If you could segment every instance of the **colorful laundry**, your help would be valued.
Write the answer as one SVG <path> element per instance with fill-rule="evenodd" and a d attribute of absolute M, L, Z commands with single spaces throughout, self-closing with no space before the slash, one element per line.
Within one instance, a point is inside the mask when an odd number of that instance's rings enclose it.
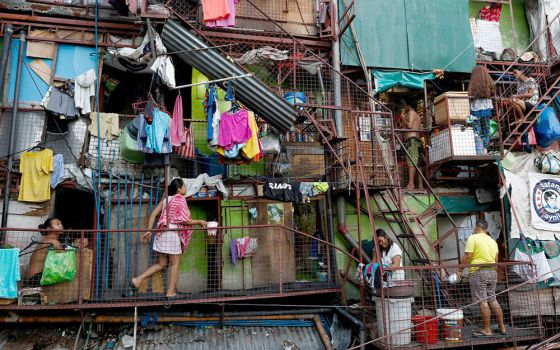
<path fill-rule="evenodd" d="M 38 152 L 25 152 L 21 155 L 20 162 L 20 171 L 22 175 L 20 190 L 18 198 L 19 201 L 34 202 L 43 202 L 51 199 L 50 183 L 50 175 L 53 170 L 53 152 L 49 149 L 45 149 Z"/>
<path fill-rule="evenodd" d="M 235 25 L 235 14 L 237 5 L 239 2 L 239 0 L 227 0 L 226 2 L 229 13 L 229 15 L 224 18 L 219 19 L 210 21 L 205 21 L 206 26 L 211 27 L 234 27 Z"/>
<path fill-rule="evenodd" d="M 0 298 L 17 298 L 18 292 L 17 282 L 21 279 L 19 259 L 19 254 L 20 250 L 16 247 L 11 249 L 0 249 Z"/>
<path fill-rule="evenodd" d="M 53 189 L 64 180 L 64 162 L 63 155 L 61 154 L 56 154 L 53 158 L 53 173 L 51 174 L 50 183 L 51 188 Z"/>
<path fill-rule="evenodd" d="M 89 125 L 88 130 L 90 134 L 96 137 L 106 140 L 112 140 L 117 138 L 120 134 L 119 119 L 119 115 L 115 113 L 99 113 L 99 118 L 97 112 L 93 112 L 89 114 L 91 120 L 91 124 Z M 98 135 L 98 128 L 100 133 Z M 99 128 L 98 125 L 98 119 L 99 121 Z"/>
<path fill-rule="evenodd" d="M 138 148 L 145 153 L 171 153 L 172 151 L 170 132 L 171 132 L 171 117 L 166 113 L 161 111 L 157 108 L 154 108 L 152 115 L 152 123 L 148 124 L 145 117 L 140 118 L 140 124 L 138 130 L 138 134 L 137 138 Z"/>
<path fill-rule="evenodd" d="M 95 96 L 96 86 L 95 82 L 96 80 L 96 75 L 95 70 L 91 69 L 86 72 L 80 75 L 75 78 L 75 90 L 74 94 L 75 108 L 80 109 L 82 114 L 88 114 L 92 111 L 91 108 L 91 97 Z"/>
<path fill-rule="evenodd" d="M 171 140 L 171 144 L 178 147 L 186 143 L 186 137 L 183 118 L 183 103 L 182 99 L 181 94 L 178 94 L 175 101 L 172 117 L 170 134 Z"/>
<path fill-rule="evenodd" d="M 250 257 L 256 252 L 257 248 L 257 238 L 253 238 L 245 237 L 244 238 L 240 238 L 236 239 L 237 255 L 238 258 L 245 258 Z"/>
<path fill-rule="evenodd" d="M 245 143 L 250 139 L 252 134 L 248 118 L 248 111 L 245 109 L 241 109 L 236 112 L 227 112 L 222 114 L 221 117 L 219 132 L 219 140 L 218 144 L 226 150 L 232 149 L 235 144 Z"/>
<path fill-rule="evenodd" d="M 231 14 L 228 5 L 228 0 L 202 0 L 203 19 L 206 22 L 214 21 L 227 18 Z"/>

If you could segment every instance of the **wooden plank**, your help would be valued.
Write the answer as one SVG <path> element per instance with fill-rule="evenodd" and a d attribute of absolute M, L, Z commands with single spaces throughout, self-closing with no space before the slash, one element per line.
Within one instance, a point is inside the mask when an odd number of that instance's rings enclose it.
<path fill-rule="evenodd" d="M 258 246 L 257 251 L 251 259 L 251 269 L 252 273 L 253 287 L 260 287 L 276 285 L 282 283 L 295 282 L 296 274 L 295 251 L 294 234 L 279 228 L 266 228 L 264 229 L 253 229 L 250 233 L 250 237 L 258 238 Z M 292 203 L 280 202 L 263 201 L 250 203 L 248 207 L 256 207 L 258 215 L 255 224 L 270 224 L 268 209 L 270 204 L 270 206 L 276 206 L 282 209 L 283 224 L 289 227 L 293 227 L 293 208 Z"/>

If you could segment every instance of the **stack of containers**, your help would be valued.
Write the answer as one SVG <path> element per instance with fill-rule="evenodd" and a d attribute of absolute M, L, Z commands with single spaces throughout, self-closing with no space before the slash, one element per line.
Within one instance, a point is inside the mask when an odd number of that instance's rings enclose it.
<path fill-rule="evenodd" d="M 447 92 L 435 98 L 435 124 L 442 129 L 431 136 L 431 145 L 429 151 L 429 158 L 431 163 L 459 156 L 473 156 L 477 155 L 475 138 L 475 133 L 471 127 L 466 127 L 465 123 L 470 115 L 470 106 L 468 92 Z"/>

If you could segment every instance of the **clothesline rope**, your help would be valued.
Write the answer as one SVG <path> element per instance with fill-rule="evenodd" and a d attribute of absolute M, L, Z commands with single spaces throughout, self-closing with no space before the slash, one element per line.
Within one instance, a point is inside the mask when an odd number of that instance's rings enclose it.
<path fill-rule="evenodd" d="M 179 89 L 196 86 L 215 83 L 245 78 L 253 76 L 253 74 L 252 73 L 248 73 L 243 75 L 237 76 L 233 76 L 225 78 L 212 80 L 210 81 L 201 82 L 190 84 L 178 86 L 169 89 L 174 90 Z"/>

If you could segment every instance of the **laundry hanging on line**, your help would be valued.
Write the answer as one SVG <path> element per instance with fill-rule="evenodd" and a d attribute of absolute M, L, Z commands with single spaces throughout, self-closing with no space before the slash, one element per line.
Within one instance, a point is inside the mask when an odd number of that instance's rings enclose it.
<path fill-rule="evenodd" d="M 91 97 L 95 96 L 96 86 L 95 82 L 96 80 L 96 75 L 95 70 L 91 69 L 80 75 L 75 78 L 75 84 L 74 99 L 76 108 L 80 110 L 82 114 L 88 114 L 92 111 L 91 108 Z"/>
<path fill-rule="evenodd" d="M 45 149 L 38 152 L 23 152 L 20 159 L 20 171 L 22 174 L 20 189 L 18 199 L 19 201 L 34 202 L 43 202 L 51 199 L 50 180 L 51 172 L 53 172 L 53 151 L 49 149 Z"/>
<path fill-rule="evenodd" d="M 106 140 L 112 140 L 117 138 L 120 134 L 119 119 L 119 115 L 115 113 L 99 113 L 99 119 L 97 112 L 93 112 L 89 114 L 91 120 L 91 124 L 89 125 L 88 130 L 90 134 L 96 137 Z M 99 120 L 99 128 L 100 134 L 98 134 L 98 118 Z"/>
<path fill-rule="evenodd" d="M 235 14 L 237 5 L 239 2 L 239 0 L 202 0 L 203 19 L 207 27 L 230 27 L 235 26 Z"/>

